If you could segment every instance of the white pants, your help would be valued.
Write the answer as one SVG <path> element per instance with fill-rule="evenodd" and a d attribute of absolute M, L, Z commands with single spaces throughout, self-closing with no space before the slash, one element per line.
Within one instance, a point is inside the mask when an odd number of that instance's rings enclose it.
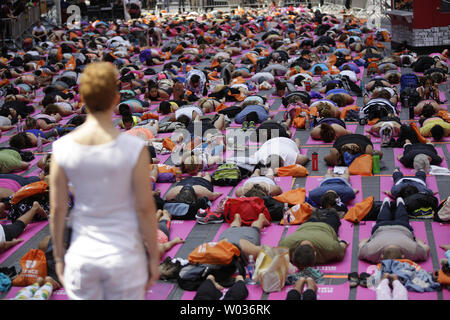
<path fill-rule="evenodd" d="M 145 254 L 141 255 L 132 254 L 108 256 L 100 259 L 90 259 L 73 254 L 68 252 L 65 257 L 65 267 L 64 274 L 65 290 L 70 300 L 141 300 L 145 299 L 145 288 L 148 278 L 148 266 Z"/>

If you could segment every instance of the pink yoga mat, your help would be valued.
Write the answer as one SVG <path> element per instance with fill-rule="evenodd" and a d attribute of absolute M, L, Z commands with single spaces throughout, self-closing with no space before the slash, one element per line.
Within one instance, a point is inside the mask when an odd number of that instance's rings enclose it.
<path fill-rule="evenodd" d="M 311 138 L 311 136 L 307 139 L 306 145 L 332 145 L 333 143 L 334 142 L 326 143 L 321 140 L 315 140 Z M 347 125 L 347 130 L 352 131 L 350 132 L 355 133 L 357 128 L 357 125 Z"/>
<path fill-rule="evenodd" d="M 170 239 L 174 239 L 175 237 L 179 237 L 184 240 L 186 239 L 189 234 L 192 230 L 196 223 L 196 221 L 190 220 L 173 220 L 171 221 L 170 230 Z M 178 244 L 171 249 L 172 250 L 167 251 L 161 259 L 161 261 L 165 259 L 168 256 L 172 257 L 172 258 L 176 256 L 177 253 L 182 245 L 183 244 Z"/>
<path fill-rule="evenodd" d="M 362 185 L 361 176 L 357 175 L 351 175 L 349 181 L 353 189 L 356 189 L 360 191 L 355 195 L 355 199 L 354 199 L 347 204 L 347 207 L 350 208 L 352 207 L 363 200 L 362 197 Z M 325 179 L 323 177 L 319 177 L 307 176 L 306 181 L 305 188 L 307 192 L 308 195 L 311 190 L 312 190 L 318 187 L 319 187 L 320 183 Z"/>
<path fill-rule="evenodd" d="M 403 173 L 409 175 L 409 174 L 414 175 L 414 171 L 410 168 L 406 168 L 398 159 L 398 155 L 403 155 L 403 149 L 401 148 L 394 148 L 394 158 L 395 166 L 399 167 Z M 448 167 L 445 155 L 441 147 L 435 147 L 436 150 L 439 155 L 444 157 L 443 161 L 441 162 L 440 167 L 448 168 Z"/>
<path fill-rule="evenodd" d="M 263 292 L 260 286 L 258 285 L 247 285 L 247 288 L 249 292 L 249 294 L 246 300 L 261 300 L 261 299 Z M 182 300 L 184 301 L 189 300 L 193 300 L 196 294 L 196 291 L 185 291 L 181 299 Z M 228 289 L 226 289 L 221 292 L 224 294 L 226 293 Z"/>
<path fill-rule="evenodd" d="M 340 285 L 323 285 L 319 284 L 317 294 L 317 300 L 349 300 L 349 295 L 350 289 L 348 283 L 345 283 Z M 270 293 L 267 300 L 285 300 L 288 292 L 294 287 L 292 286 L 285 286 L 282 291 Z"/>
<path fill-rule="evenodd" d="M 171 283 L 159 282 L 154 284 L 151 289 L 147 291 L 146 295 L 145 300 L 166 300 L 167 298 L 174 286 L 175 285 Z"/>
<path fill-rule="evenodd" d="M 392 187 L 394 184 L 393 179 L 392 177 L 380 176 L 380 200 L 382 201 L 387 195 L 383 192 L 386 191 L 390 191 Z M 438 192 L 439 190 L 437 185 L 436 176 L 427 176 L 426 180 L 427 186 L 429 189 L 435 192 Z M 439 202 L 440 202 L 439 194 L 435 195 Z M 411 176 L 407 175 L 409 176 L 405 176 L 405 179 L 409 177 L 413 178 L 415 176 Z"/>
<path fill-rule="evenodd" d="M 278 246 L 278 244 L 280 240 L 284 230 L 284 226 L 272 223 L 270 226 L 266 227 L 261 230 L 261 245 L 266 245 L 272 247 Z"/>
<path fill-rule="evenodd" d="M 48 221 L 43 221 L 41 222 L 37 222 L 31 223 L 27 225 L 24 231 L 19 237 L 19 239 L 24 239 L 24 241 L 16 245 L 8 250 L 4 252 L 0 253 L 0 264 L 4 262 L 4 261 L 21 247 L 35 235 L 40 231 L 46 226 L 48 225 Z"/>
<path fill-rule="evenodd" d="M 172 184 L 173 183 L 156 183 L 156 189 L 159 189 L 161 192 L 161 197 L 163 197 L 167 192 L 170 188 Z"/>
<path fill-rule="evenodd" d="M 425 222 L 419 221 L 410 221 L 410 224 L 413 228 L 416 239 L 419 239 L 423 241 L 427 244 L 429 244 L 426 231 Z M 424 269 L 428 271 L 433 271 L 433 266 L 431 256 L 429 255 L 427 260 L 425 261 L 418 262 L 419 265 Z"/>
<path fill-rule="evenodd" d="M 357 289 L 356 300 L 376 300 L 376 292 L 377 291 L 359 286 L 358 287 Z M 421 293 L 408 291 L 408 300 L 437 300 L 437 292 L 427 292 Z"/>
<path fill-rule="evenodd" d="M 218 205 L 223 198 L 227 197 L 232 190 L 233 190 L 233 186 L 214 186 L 214 192 L 218 192 L 222 194 L 221 196 L 212 202 L 212 204 L 211 209 L 214 210 Z"/>
<path fill-rule="evenodd" d="M 450 244 L 450 225 L 448 224 L 444 224 L 436 222 L 432 222 L 432 227 L 433 235 L 435 240 L 435 244 L 438 257 L 439 260 L 443 258 L 445 258 L 445 252 L 447 252 L 443 249 L 439 247 L 442 245 L 446 245 Z"/>

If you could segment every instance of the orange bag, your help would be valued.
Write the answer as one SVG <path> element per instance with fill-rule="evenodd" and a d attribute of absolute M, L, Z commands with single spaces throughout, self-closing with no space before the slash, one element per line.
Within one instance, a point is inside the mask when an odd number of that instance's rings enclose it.
<path fill-rule="evenodd" d="M 163 140 L 163 147 L 167 149 L 168 150 L 172 151 L 175 147 L 176 146 L 174 142 L 168 137 Z"/>
<path fill-rule="evenodd" d="M 353 160 L 349 167 L 349 172 L 351 175 L 372 176 L 373 174 L 372 175 L 373 164 L 372 155 L 367 154 L 363 154 Z"/>
<path fill-rule="evenodd" d="M 423 137 L 415 122 L 411 122 L 410 125 L 410 126 L 414 131 L 415 132 L 420 143 L 423 143 L 425 144 L 429 141 L 424 137 Z"/>
<path fill-rule="evenodd" d="M 61 61 L 63 59 L 62 48 L 63 47 L 59 47 L 58 50 L 56 57 L 58 61 Z"/>
<path fill-rule="evenodd" d="M 188 259 L 191 264 L 198 264 L 226 265 L 230 264 L 235 256 L 240 256 L 240 250 L 234 245 L 225 240 L 222 240 L 218 242 L 212 242 L 204 243 L 200 245 L 196 248 L 189 254 Z"/>
<path fill-rule="evenodd" d="M 287 166 L 278 168 L 276 174 L 280 177 L 284 176 L 303 177 L 307 176 L 309 173 L 307 169 L 303 166 L 298 164 L 294 164 L 294 165 Z"/>
<path fill-rule="evenodd" d="M 218 112 L 222 110 L 228 108 L 226 107 L 229 107 L 224 104 L 223 103 L 219 104 L 216 108 L 215 111 Z"/>
<path fill-rule="evenodd" d="M 349 111 L 350 110 L 354 110 L 358 111 L 359 109 L 360 108 L 356 105 L 350 105 L 352 106 L 347 106 L 342 109 L 340 115 L 340 119 L 343 120 L 344 120 L 346 116 Z"/>
<path fill-rule="evenodd" d="M 440 117 L 447 122 L 450 122 L 450 113 L 448 111 L 444 110 L 440 110 L 438 113 L 438 117 Z"/>
<path fill-rule="evenodd" d="M 141 116 L 141 120 L 154 119 L 159 120 L 159 116 L 158 114 L 150 113 L 144 113 L 142 117 Z"/>
<path fill-rule="evenodd" d="M 287 213 L 289 216 L 289 225 L 294 225 L 301 224 L 308 220 L 308 219 L 311 215 L 313 211 L 313 207 L 308 203 L 304 202 L 305 203 L 298 204 L 294 206 L 287 211 Z M 281 225 L 287 224 L 287 220 L 286 222 L 284 218 L 280 222 Z"/>
<path fill-rule="evenodd" d="M 293 126 L 296 128 L 303 128 L 305 127 L 306 119 L 305 117 L 296 117 L 295 119 L 294 117 Z"/>
<path fill-rule="evenodd" d="M 306 192 L 305 188 L 296 188 L 298 189 L 290 190 L 285 192 L 280 195 L 273 197 L 276 200 L 283 203 L 287 203 L 291 205 L 295 205 L 300 204 L 305 202 L 306 196 Z"/>
<path fill-rule="evenodd" d="M 373 205 L 374 201 L 374 196 L 369 196 L 369 197 L 358 203 L 353 207 L 348 210 L 348 211 L 343 218 L 343 219 L 353 223 L 358 223 L 363 220 L 365 216 L 369 213 Z"/>
<path fill-rule="evenodd" d="M 14 205 L 27 198 L 34 195 L 40 194 L 46 192 L 48 192 L 48 184 L 44 181 L 38 181 L 26 185 L 17 190 L 10 201 L 11 204 Z"/>
<path fill-rule="evenodd" d="M 439 270 L 439 272 L 437 282 L 438 282 L 442 285 L 450 285 L 450 276 L 446 275 L 443 271 L 444 270 Z"/>
<path fill-rule="evenodd" d="M 31 285 L 35 283 L 38 277 L 46 278 L 47 274 L 47 263 L 46 259 L 45 254 L 42 250 L 36 249 L 31 249 L 20 259 L 21 271 L 17 277 L 12 281 L 13 286 L 18 286 L 23 287 Z"/>

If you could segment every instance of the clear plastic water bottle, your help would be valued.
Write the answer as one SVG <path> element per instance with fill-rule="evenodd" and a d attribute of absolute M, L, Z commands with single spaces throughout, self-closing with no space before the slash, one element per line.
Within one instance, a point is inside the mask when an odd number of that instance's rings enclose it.
<path fill-rule="evenodd" d="M 249 261 L 247 267 L 247 273 L 249 277 L 247 280 L 247 284 L 256 284 L 256 283 L 253 279 L 252 280 L 255 269 L 255 261 L 253 255 L 250 255 L 249 257 Z"/>
<path fill-rule="evenodd" d="M 37 152 L 40 153 L 43 151 L 42 141 L 42 137 L 39 135 L 38 134 L 37 143 Z"/>
<path fill-rule="evenodd" d="M 21 121 L 19 121 L 17 125 L 17 132 L 23 132 L 23 125 Z"/>

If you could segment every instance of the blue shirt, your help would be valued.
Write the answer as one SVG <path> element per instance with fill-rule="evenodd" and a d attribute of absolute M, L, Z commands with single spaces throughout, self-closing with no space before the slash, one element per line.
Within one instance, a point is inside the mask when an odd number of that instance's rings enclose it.
<path fill-rule="evenodd" d="M 234 121 L 238 124 L 242 124 L 245 120 L 247 115 L 251 113 L 252 112 L 256 112 L 258 116 L 258 119 L 259 123 L 263 122 L 267 120 L 269 116 L 269 114 L 265 108 L 263 106 L 259 105 L 250 105 L 245 107 L 242 111 L 237 114 Z"/>
<path fill-rule="evenodd" d="M 355 198 L 355 193 L 350 185 L 348 181 L 343 178 L 335 177 L 337 178 L 328 178 L 324 180 L 320 183 L 320 186 L 310 191 L 309 198 L 315 202 L 315 203 L 320 204 L 320 200 L 323 194 L 330 190 L 335 191 L 339 196 L 344 205 Z"/>

